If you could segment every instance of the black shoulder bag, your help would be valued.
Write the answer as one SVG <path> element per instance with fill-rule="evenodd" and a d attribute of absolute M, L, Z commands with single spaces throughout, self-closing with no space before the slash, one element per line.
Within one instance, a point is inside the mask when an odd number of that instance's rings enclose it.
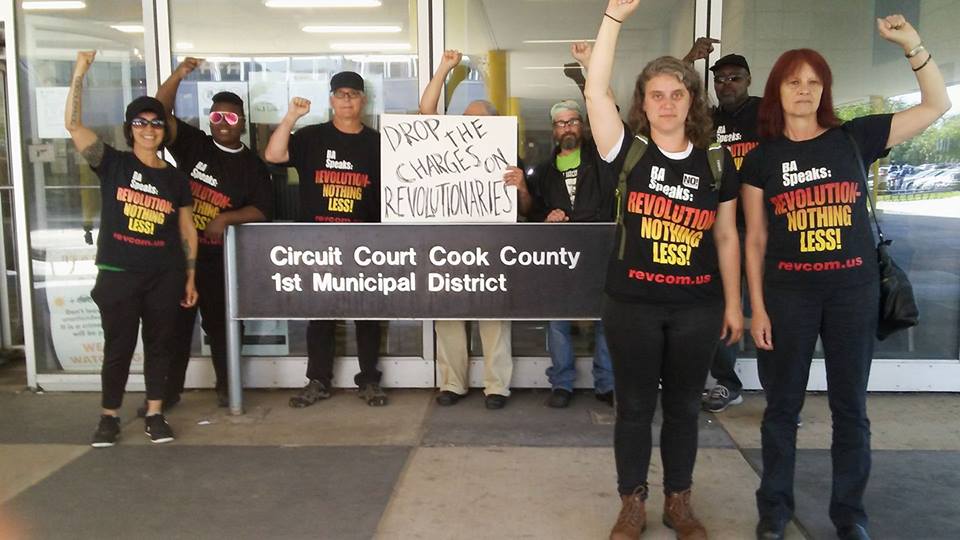
<path fill-rule="evenodd" d="M 879 224 L 867 182 L 867 175 L 862 156 L 856 142 L 850 134 L 845 132 L 852 144 L 861 174 L 866 195 L 878 234 L 877 253 L 880 277 L 880 303 L 879 318 L 876 335 L 879 340 L 883 340 L 895 332 L 915 326 L 919 323 L 919 311 L 911 284 L 906 273 L 894 262 L 888 248 L 893 241 L 885 239 Z"/>

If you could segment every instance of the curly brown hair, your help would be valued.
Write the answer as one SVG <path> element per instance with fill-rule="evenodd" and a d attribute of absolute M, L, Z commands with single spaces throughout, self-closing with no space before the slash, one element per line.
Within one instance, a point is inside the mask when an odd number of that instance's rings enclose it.
<path fill-rule="evenodd" d="M 691 104 L 685 122 L 685 134 L 695 147 L 706 148 L 713 139 L 713 126 L 707 103 L 706 92 L 699 75 L 691 66 L 674 57 L 664 56 L 649 62 L 637 77 L 632 103 L 628 115 L 628 123 L 634 132 L 650 136 L 650 125 L 643 108 L 646 83 L 659 74 L 673 75 L 683 83 L 691 97 Z"/>

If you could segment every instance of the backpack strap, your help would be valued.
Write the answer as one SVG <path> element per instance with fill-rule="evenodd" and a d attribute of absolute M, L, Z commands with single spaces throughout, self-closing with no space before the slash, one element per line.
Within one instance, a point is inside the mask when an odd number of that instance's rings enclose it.
<path fill-rule="evenodd" d="M 649 144 L 649 140 L 645 137 L 638 134 L 632 139 L 620 173 L 616 190 L 616 203 L 617 207 L 616 222 L 620 237 L 620 241 L 618 251 L 618 258 L 622 261 L 625 248 L 625 229 L 623 223 L 623 219 L 626 208 L 627 179 L 630 173 L 640 160 L 644 154 Z"/>
<path fill-rule="evenodd" d="M 708 147 L 707 151 L 709 164 L 713 178 L 712 188 L 715 192 L 720 190 L 723 173 L 724 163 L 724 157 L 725 148 L 719 143 L 711 143 Z"/>

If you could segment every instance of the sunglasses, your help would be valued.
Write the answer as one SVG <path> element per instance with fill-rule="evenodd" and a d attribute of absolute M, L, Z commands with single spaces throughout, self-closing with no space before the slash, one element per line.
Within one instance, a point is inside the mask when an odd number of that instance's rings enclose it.
<path fill-rule="evenodd" d="M 331 93 L 336 98 L 342 100 L 352 100 L 359 99 L 363 94 L 358 91 L 350 91 L 338 90 Z"/>
<path fill-rule="evenodd" d="M 721 84 L 733 82 L 735 83 L 743 80 L 747 77 L 740 75 L 729 75 L 727 76 L 718 76 L 714 77 L 714 82 L 717 84 Z"/>
<path fill-rule="evenodd" d="M 225 121 L 229 126 L 234 126 L 238 124 L 240 117 L 237 113 L 231 112 L 224 112 L 214 111 L 209 114 L 209 119 L 211 124 L 219 124 Z"/>
<path fill-rule="evenodd" d="M 149 125 L 150 126 L 156 129 L 163 129 L 165 125 L 164 120 L 157 118 L 150 120 L 140 117 L 136 117 L 130 121 L 130 126 L 137 128 L 143 128 Z"/>

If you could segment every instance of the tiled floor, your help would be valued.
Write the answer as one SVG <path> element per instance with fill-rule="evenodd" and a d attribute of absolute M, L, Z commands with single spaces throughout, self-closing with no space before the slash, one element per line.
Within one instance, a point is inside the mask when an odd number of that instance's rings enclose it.
<path fill-rule="evenodd" d="M 189 392 L 169 417 L 179 439 L 161 447 L 150 446 L 132 412 L 142 395 L 130 394 L 124 409 L 124 435 L 118 447 L 95 451 L 86 444 L 97 419 L 97 394 L 36 394 L 23 390 L 19 369 L 0 367 L 0 538 L 14 537 L 9 528 L 18 528 L 28 538 L 224 538 L 425 539 L 445 538 L 605 539 L 618 511 L 612 443 L 612 410 L 586 393 L 578 393 L 569 410 L 546 408 L 547 391 L 517 390 L 503 411 L 486 411 L 479 390 L 450 409 L 435 406 L 430 390 L 392 390 L 388 408 L 369 408 L 351 391 L 342 391 L 310 408 L 295 410 L 285 405 L 292 391 L 250 391 L 245 394 L 247 414 L 236 418 L 215 407 L 211 391 Z M 960 399 L 954 395 L 871 395 L 874 438 L 873 473 L 866 499 L 876 539 L 960 539 L 960 505 L 955 492 L 960 483 Z M 719 415 L 702 415 L 693 505 L 714 539 L 752 539 L 756 516 L 753 493 L 758 485 L 760 396 L 755 394 Z M 804 409 L 796 474 L 797 516 L 787 538 L 833 538 L 826 512 L 830 484 L 829 415 L 824 396 L 810 395 Z M 661 523 L 660 458 L 655 448 L 650 477 L 649 528 L 644 538 L 674 538 Z"/>

